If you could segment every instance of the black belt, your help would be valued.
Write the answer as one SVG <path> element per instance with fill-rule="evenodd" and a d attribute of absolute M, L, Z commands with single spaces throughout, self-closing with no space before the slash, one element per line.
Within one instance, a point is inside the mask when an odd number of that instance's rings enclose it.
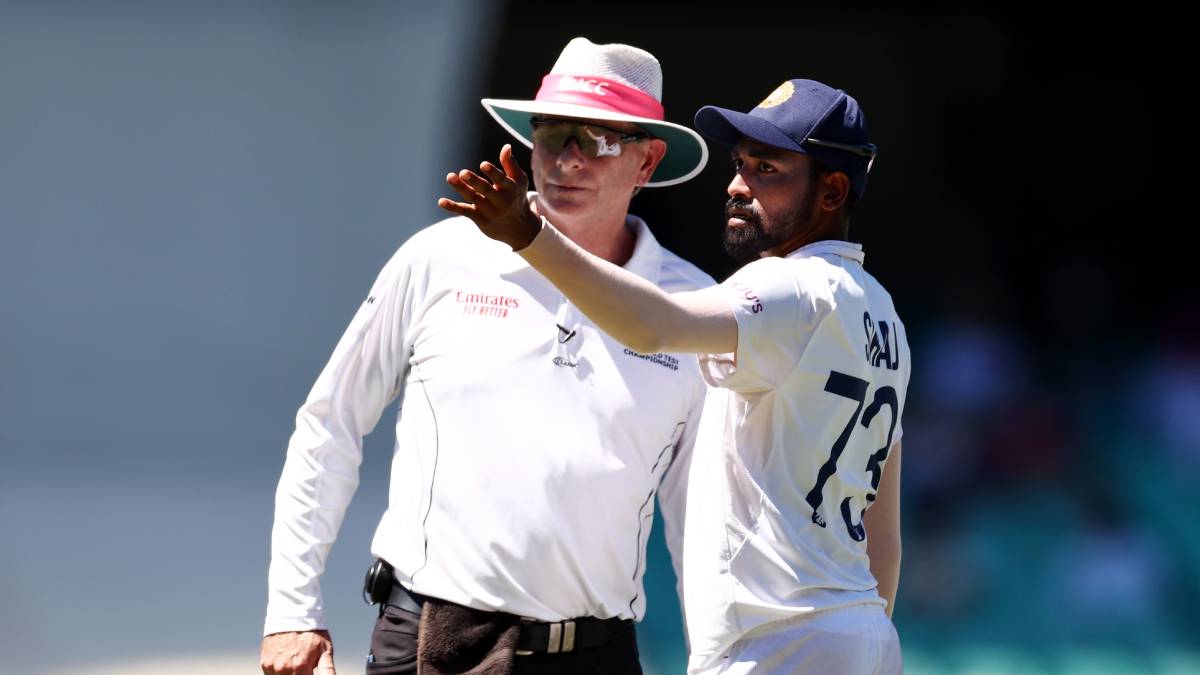
<path fill-rule="evenodd" d="M 615 633 L 631 627 L 632 621 L 615 617 L 607 619 L 585 617 L 557 622 L 544 622 L 523 620 L 516 650 L 518 655 L 537 653 L 565 653 L 580 649 L 596 648 L 604 645 Z M 385 604 L 419 615 L 425 598 L 408 590 L 396 582 Z"/>
<path fill-rule="evenodd" d="M 391 605 L 412 613 L 419 615 L 421 614 L 421 607 L 424 603 L 424 597 L 409 591 L 398 583 L 393 583 L 392 589 L 386 602 L 387 605 Z"/>
<path fill-rule="evenodd" d="M 550 623 L 540 622 L 526 622 L 522 624 L 517 649 L 517 655 L 531 654 L 536 652 L 553 653 L 564 653 L 576 650 L 600 647 L 607 643 L 610 637 L 624 629 L 631 629 L 632 620 L 615 617 L 607 619 L 586 617 Z"/>

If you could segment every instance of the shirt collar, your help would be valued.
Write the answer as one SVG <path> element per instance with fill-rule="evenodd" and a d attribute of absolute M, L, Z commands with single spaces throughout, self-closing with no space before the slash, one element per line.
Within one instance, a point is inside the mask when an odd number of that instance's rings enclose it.
<path fill-rule="evenodd" d="M 657 286 L 660 279 L 663 256 L 663 249 L 642 218 L 632 215 L 626 215 L 625 226 L 635 235 L 635 246 L 630 258 L 622 267 Z M 516 252 L 510 252 L 506 245 L 496 242 L 505 251 L 511 254 L 501 263 L 505 271 L 527 268 L 528 264 Z M 537 193 L 531 190 L 527 195 L 531 202 L 537 198 Z"/>
<path fill-rule="evenodd" d="M 794 258 L 817 257 L 828 255 L 837 255 L 855 261 L 861 265 L 865 257 L 861 244 L 852 242 L 837 240 L 823 240 L 806 245 L 789 253 L 785 258 Z"/>
<path fill-rule="evenodd" d="M 637 216 L 627 215 L 625 225 L 636 237 L 634 250 L 630 258 L 623 267 L 627 270 L 645 279 L 654 285 L 658 285 L 661 271 L 663 255 L 661 246 L 651 232 L 644 220 Z"/>

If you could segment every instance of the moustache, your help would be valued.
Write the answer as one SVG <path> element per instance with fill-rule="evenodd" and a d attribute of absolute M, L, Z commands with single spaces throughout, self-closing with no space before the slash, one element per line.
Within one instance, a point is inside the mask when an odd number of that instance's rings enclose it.
<path fill-rule="evenodd" d="M 732 198 L 727 203 L 724 210 L 726 219 L 736 217 L 748 222 L 759 223 L 760 219 L 752 204 L 743 200 L 736 198 Z"/>

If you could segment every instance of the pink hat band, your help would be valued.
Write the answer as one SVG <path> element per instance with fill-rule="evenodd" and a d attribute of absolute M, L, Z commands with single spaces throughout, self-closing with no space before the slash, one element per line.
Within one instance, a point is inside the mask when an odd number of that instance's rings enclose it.
<path fill-rule="evenodd" d="M 536 101 L 552 102 L 578 105 L 655 120 L 664 120 L 665 112 L 661 103 L 652 96 L 642 91 L 616 81 L 598 77 L 549 74 L 543 78 L 542 85 L 535 98 Z"/>

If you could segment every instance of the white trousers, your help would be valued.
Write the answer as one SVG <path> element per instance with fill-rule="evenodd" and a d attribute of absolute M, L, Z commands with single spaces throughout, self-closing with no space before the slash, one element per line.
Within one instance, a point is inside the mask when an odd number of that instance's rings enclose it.
<path fill-rule="evenodd" d="M 700 672 L 704 675 L 901 675 L 903 668 L 899 638 L 894 626 L 880 605 L 863 604 L 817 612 L 767 624 L 748 633 L 736 642 L 719 665 Z"/>

